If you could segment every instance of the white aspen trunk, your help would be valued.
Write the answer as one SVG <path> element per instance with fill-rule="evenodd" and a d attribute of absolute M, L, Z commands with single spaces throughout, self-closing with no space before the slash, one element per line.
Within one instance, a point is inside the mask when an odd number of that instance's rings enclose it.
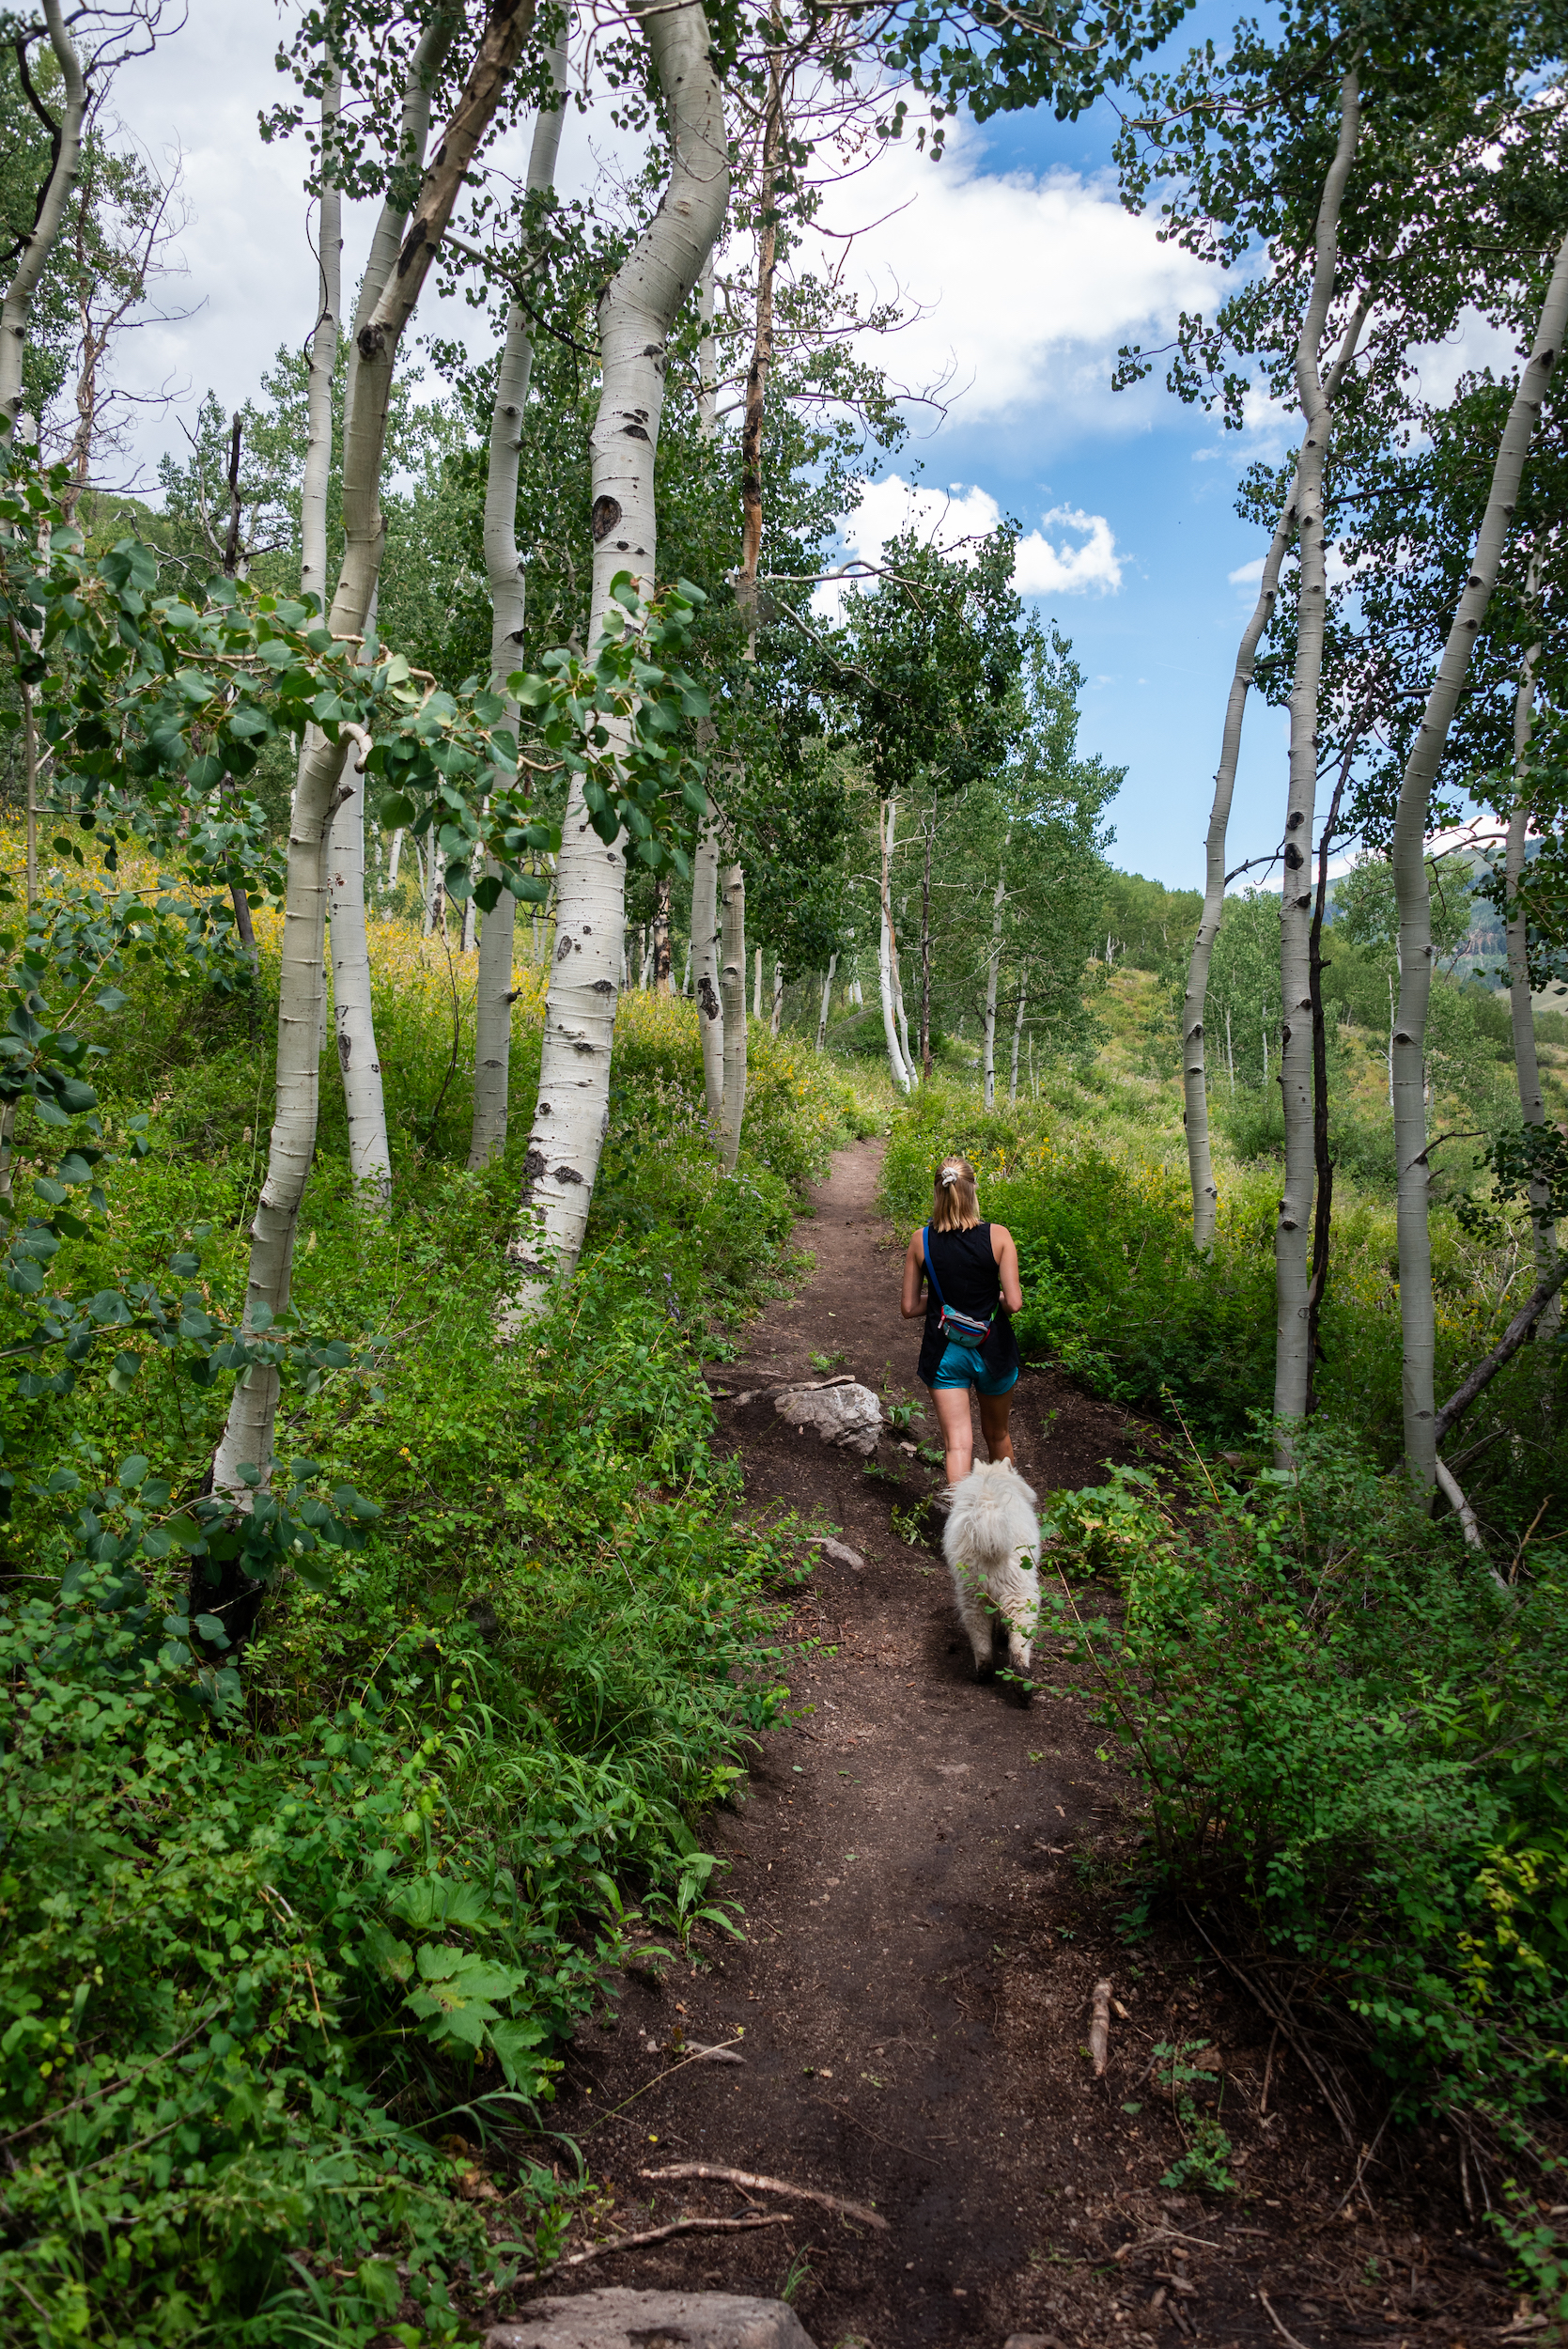
<path fill-rule="evenodd" d="M 891 973 L 894 1010 L 899 1034 L 901 1050 L 912 1088 L 920 1081 L 919 1062 L 910 1046 L 902 980 L 901 956 L 895 933 L 890 946 Z M 902 916 L 907 910 L 907 901 L 900 910 Z"/>
<path fill-rule="evenodd" d="M 424 864 L 424 900 L 421 935 L 427 940 L 433 934 L 441 894 L 439 848 L 433 829 L 427 842 L 427 853 Z"/>
<path fill-rule="evenodd" d="M 1226 1050 L 1230 1097 L 1234 1105 L 1235 1081 L 1230 1010 L 1228 1006 L 1225 1017 L 1226 1022 Z"/>
<path fill-rule="evenodd" d="M 683 1000 L 691 994 L 691 944 L 690 937 L 687 941 L 680 991 Z"/>
<path fill-rule="evenodd" d="M 760 1019 L 762 1013 L 762 950 L 759 945 L 754 951 L 753 965 L 753 997 L 752 1014 L 753 1018 Z"/>
<path fill-rule="evenodd" d="M 341 70 L 334 67 L 327 79 L 321 101 L 320 183 L 318 211 L 318 296 L 317 322 L 307 347 L 307 427 L 301 507 L 302 560 L 300 587 L 326 612 L 327 506 L 334 455 L 333 387 L 337 353 L 341 309 L 342 195 L 332 168 L 333 144 L 340 109 Z"/>
<path fill-rule="evenodd" d="M 693 968 L 706 1111 L 710 1121 L 717 1122 L 722 1114 L 724 1092 L 724 1010 L 720 990 L 720 951 L 718 932 L 718 890 L 720 849 L 716 821 L 710 808 L 700 830 L 694 862 L 690 963 Z"/>
<path fill-rule="evenodd" d="M 745 892 L 743 867 L 736 862 L 726 868 L 722 877 L 722 933 L 721 976 L 723 1010 L 722 1135 L 722 1162 L 725 1173 L 733 1173 L 737 1162 L 746 1097 L 748 1036 L 745 999 Z"/>
<path fill-rule="evenodd" d="M 694 863 L 689 963 L 694 970 L 706 1112 L 717 1128 L 722 1120 L 725 1058 L 723 1002 L 720 985 L 719 888 L 721 851 L 717 821 L 710 801 L 700 828 Z M 698 415 L 700 436 L 706 443 L 717 441 L 717 343 L 714 332 L 715 296 L 711 249 L 703 266 L 699 292 L 700 319 Z M 709 739 L 712 724 L 704 722 Z"/>
<path fill-rule="evenodd" d="M 494 0 L 473 65 L 434 163 L 424 175 L 414 218 L 370 317 L 357 337 L 357 388 L 346 420 L 343 470 L 346 553 L 328 625 L 338 639 L 362 636 L 372 608 L 382 540 L 379 494 L 388 405 L 397 348 L 477 148 L 500 101 L 532 22 L 530 0 Z M 318 743 L 303 762 L 293 794 L 280 973 L 275 1114 L 263 1189 L 252 1227 L 245 1327 L 289 1303 L 295 1228 L 316 1141 L 323 1002 L 326 850 L 349 743 Z M 239 1470 L 247 1465 L 270 1478 L 278 1391 L 277 1371 L 258 1367 L 237 1383 L 213 1467 L 213 1489 L 245 1505 L 250 1492 Z M 429 69 L 427 41 L 421 40 L 411 71 L 416 78 Z M 456 24 L 455 15 L 444 17 L 443 43 Z"/>
<path fill-rule="evenodd" d="M 526 571 L 516 539 L 518 485 L 533 355 L 533 321 L 515 299 L 508 309 L 492 415 L 483 521 L 483 550 L 492 606 L 490 684 L 505 704 L 505 723 L 517 728 L 519 709 L 505 691 L 505 680 L 522 663 L 526 605 Z M 476 1171 L 503 1154 L 506 1143 L 517 901 L 505 887 L 480 928 L 475 1015 L 475 1075 L 468 1168 Z M 540 110 L 534 126 L 526 184 L 528 194 L 552 188 L 566 113 L 567 29 L 564 18 L 549 61 L 559 105 Z M 465 910 L 465 947 L 473 901 Z"/>
<path fill-rule="evenodd" d="M 999 867 L 998 880 L 993 894 L 993 916 L 991 942 L 988 957 L 984 1026 L 983 1061 L 984 1105 L 987 1110 L 995 1106 L 995 1036 L 997 1002 L 1003 915 L 1006 896 L 1004 862 Z M 1010 824 L 1004 841 L 1004 854 L 1010 840 Z"/>
<path fill-rule="evenodd" d="M 350 1169 L 354 1183 L 369 1185 L 381 1202 L 390 1192 L 391 1168 L 380 1067 L 377 1051 L 371 999 L 364 882 L 364 774 L 358 758 L 349 760 L 341 787 L 346 792 L 332 819 L 327 874 L 336 1045 L 348 1119 Z"/>
<path fill-rule="evenodd" d="M 815 1049 L 819 1052 L 824 1051 L 830 1014 L 832 984 L 838 957 L 835 950 L 831 953 L 830 960 L 822 989 L 820 1012 Z"/>
<path fill-rule="evenodd" d="M 1193 1243 L 1205 1252 L 1213 1242 L 1218 1200 L 1209 1137 L 1204 1023 L 1208 978 L 1224 901 L 1226 839 L 1247 700 L 1254 671 L 1257 646 L 1273 612 L 1281 565 L 1296 531 L 1300 472 L 1296 473 L 1265 558 L 1256 603 L 1240 641 L 1228 702 L 1206 844 L 1204 904 L 1189 963 L 1183 1010 L 1185 1121 L 1193 1204 Z M 1330 408 L 1355 354 L 1373 298 L 1369 289 L 1347 324 L 1324 389 L 1325 406 Z"/>
<path fill-rule="evenodd" d="M 19 259 L 0 306 L 0 437 L 11 437 L 21 414 L 24 356 L 33 304 L 41 274 L 57 238 L 78 173 L 88 93 L 79 55 L 68 29 L 61 0 L 41 0 L 50 44 L 61 74 L 59 145 L 35 224 L 22 241 Z"/>
<path fill-rule="evenodd" d="M 878 983 L 886 1045 L 893 1081 L 906 1095 L 911 1090 L 912 1079 L 899 1039 L 893 987 L 894 933 L 893 929 L 889 873 L 896 810 L 892 801 L 878 810 L 880 863 L 880 906 L 878 945 Z"/>
<path fill-rule="evenodd" d="M 1331 415 L 1320 369 L 1320 348 L 1337 270 L 1339 220 L 1360 125 L 1358 77 L 1353 66 L 1342 79 L 1340 136 L 1318 209 L 1312 286 L 1296 350 L 1296 382 L 1304 427 L 1296 481 L 1298 593 L 1297 650 L 1290 708 L 1290 776 L 1284 843 L 1281 929 L 1281 1083 L 1284 1115 L 1284 1178 L 1275 1232 L 1277 1336 L 1274 1402 L 1276 1419 L 1286 1424 L 1305 1419 L 1310 1393 L 1309 1250 L 1315 1179 L 1310 964 L 1312 829 L 1316 799 L 1318 709 L 1327 601 L 1323 482 Z M 1288 1435 L 1276 1439 L 1280 1465 L 1290 1462 Z"/>
<path fill-rule="evenodd" d="M 780 1034 L 784 994 L 784 977 L 783 960 L 776 960 L 774 967 L 770 1026 L 770 1034 L 776 1037 Z"/>
<path fill-rule="evenodd" d="M 1539 642 L 1530 647 L 1524 661 L 1515 699 L 1514 730 L 1515 801 L 1510 818 L 1505 855 L 1506 933 L 1514 1051 L 1523 1123 L 1540 1128 L 1547 1122 L 1540 1080 L 1532 997 L 1528 964 L 1528 924 L 1517 896 L 1525 867 L 1529 815 L 1528 778 L 1529 753 L 1532 732 L 1536 670 L 1542 648 Z M 1556 1270 L 1558 1244 L 1548 1186 L 1531 1183 L 1530 1206 L 1537 1283 L 1543 1283 Z M 1554 1339 L 1560 1325 L 1561 1297 L 1560 1290 L 1542 1312 L 1537 1327 L 1539 1337 Z M 1535 565 L 1531 565 L 1532 590 L 1535 583 Z"/>
<path fill-rule="evenodd" d="M 1393 861 L 1400 926 L 1400 995 L 1392 1041 L 1405 1464 L 1419 1494 L 1430 1497 L 1436 1478 L 1435 1319 L 1430 1252 L 1424 1043 L 1432 971 L 1430 899 L 1424 851 L 1431 790 L 1500 562 L 1531 433 L 1568 325 L 1568 238 L 1559 249 L 1529 363 L 1524 369 L 1500 442 L 1470 568 L 1404 773 L 1394 828 Z"/>
<path fill-rule="evenodd" d="M 1016 1104 L 1017 1098 L 1020 1041 L 1024 1024 L 1028 969 L 1027 964 L 1020 979 L 1020 988 L 1014 1027 L 1011 1053 L 1010 1100 Z"/>
<path fill-rule="evenodd" d="M 368 1185 L 383 1204 L 390 1191 L 391 1165 L 380 1068 L 375 1037 L 365 899 L 365 798 L 363 768 L 356 757 L 345 770 L 328 842 L 325 902 L 330 929 L 336 1049 L 345 1098 L 351 1175 L 355 1183 Z M 333 396 L 341 305 L 342 200 L 330 166 L 342 78 L 334 71 L 322 96 L 318 321 L 308 348 L 307 444 L 302 500 L 302 590 L 325 606 L 328 493 L 334 455 Z M 364 626 L 373 631 L 377 599 L 374 590 Z"/>
<path fill-rule="evenodd" d="M 404 829 L 398 828 L 394 833 L 391 846 L 388 869 L 387 888 L 389 895 L 396 889 L 399 865 L 404 836 Z"/>
<path fill-rule="evenodd" d="M 602 390 L 591 440 L 593 563 L 590 643 L 603 632 L 613 580 L 629 571 L 644 598 L 653 592 L 656 556 L 655 457 L 664 393 L 667 336 L 722 226 L 729 193 L 726 131 L 707 23 L 700 0 L 653 7 L 650 0 L 632 0 L 631 13 L 643 23 L 663 97 L 671 156 L 670 179 L 657 211 L 600 298 L 598 311 Z M 625 860 L 619 842 L 605 846 L 590 824 L 576 783 L 567 807 L 557 875 L 556 943 L 546 1013 L 539 1093 L 527 1155 L 520 1229 L 509 1252 L 522 1280 L 510 1319 L 541 1307 L 548 1280 L 570 1275 L 580 1254 L 608 1118 L 618 948 L 624 921 Z"/>

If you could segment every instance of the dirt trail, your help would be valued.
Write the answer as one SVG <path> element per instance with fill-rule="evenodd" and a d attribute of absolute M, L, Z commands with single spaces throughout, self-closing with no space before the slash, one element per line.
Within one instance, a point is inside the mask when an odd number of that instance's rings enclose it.
<path fill-rule="evenodd" d="M 615 2192 L 614 2232 L 680 2216 L 788 2210 L 790 2224 L 726 2235 L 693 2234 L 588 2266 L 581 2281 L 777 2292 L 785 2286 L 819 2349 L 893 2349 L 1036 2336 L 1054 2345 L 1188 2341 L 1321 2349 L 1339 2339 L 1465 2349 L 1458 2331 L 1507 2323 L 1495 2255 L 1456 2239 L 1439 2144 L 1406 2141 L 1403 2178 L 1372 2168 L 1342 2217 L 1356 2166 L 1301 2070 L 1198 1940 L 1169 1925 L 1131 1949 L 1115 1933 L 1127 1894 L 1112 1864 L 1137 1836 L 1134 1790 L 1108 1757 L 1086 1694 L 1019 1703 L 1003 1687 L 976 1687 L 935 1546 L 904 1541 L 938 1477 L 883 1438 L 877 1473 L 788 1424 L 765 1398 L 719 1406 L 725 1439 L 743 1455 L 748 1509 L 792 1507 L 839 1527 L 865 1567 L 824 1563 L 799 1607 L 798 1724 L 767 1739 L 743 1805 L 715 1817 L 710 1843 L 731 1864 L 722 1890 L 744 1905 L 749 1940 L 702 1968 L 628 1983 L 618 2025 L 580 2033 L 556 2114 Z M 877 1215 L 877 1143 L 840 1152 L 798 1237 L 816 1254 L 810 1284 L 759 1317 L 742 1361 L 715 1371 L 716 1391 L 812 1373 L 809 1355 L 838 1352 L 864 1383 L 913 1401 L 918 1330 L 898 1317 L 899 1237 Z M 1013 1418 L 1019 1469 L 1041 1492 L 1103 1482 L 1106 1461 L 1139 1457 L 1138 1428 L 1049 1374 L 1025 1374 Z M 1181 2145 L 1173 2115 L 1148 2084 L 1151 2046 L 1159 2040 L 1210 2041 L 1225 2063 L 1223 2114 L 1238 2190 L 1219 2199 L 1161 2189 Z M 874 2205 L 890 2222 L 882 2233 L 814 2205 L 706 2182 L 648 2184 L 643 2170 L 680 2160 L 725 2164 Z M 1105 1974 L 1116 1987 L 1110 2071 L 1096 2083 L 1084 2049 L 1093 1983 Z M 662 2078 L 684 2039 L 706 2046 L 743 2035 L 743 2066 L 703 2060 Z"/>

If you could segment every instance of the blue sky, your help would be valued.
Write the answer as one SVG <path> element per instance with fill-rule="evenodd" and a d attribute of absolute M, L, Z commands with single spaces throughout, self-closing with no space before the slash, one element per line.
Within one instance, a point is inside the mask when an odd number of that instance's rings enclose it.
<path fill-rule="evenodd" d="M 1238 436 L 1184 410 L 1156 384 L 1112 396 L 1109 376 L 1120 340 L 1165 340 L 1177 308 L 1213 299 L 1207 274 L 1121 212 L 1109 172 L 1113 121 L 1104 106 L 1074 126 L 1036 114 L 959 128 L 951 157 L 935 166 L 908 151 L 882 160 L 845 194 L 840 221 L 856 226 L 904 202 L 906 208 L 856 248 L 857 264 L 883 292 L 896 281 L 928 307 L 882 354 L 891 370 L 917 382 L 955 365 L 961 392 L 939 429 L 899 454 L 897 474 L 968 499 L 982 525 L 992 507 L 1017 514 L 1025 528 L 1028 576 L 1050 586 L 1038 602 L 1070 635 L 1086 674 L 1082 745 L 1128 770 L 1115 815 L 1118 863 L 1180 886 L 1199 882 L 1219 725 L 1250 589 L 1229 579 L 1262 549 L 1233 511 L 1235 478 L 1252 455 L 1284 445 L 1278 427 Z M 264 0 L 193 0 L 186 29 L 120 80 L 116 96 L 126 122 L 158 159 L 179 148 L 193 216 L 183 238 L 194 317 L 142 335 L 132 365 L 145 382 L 241 400 L 280 342 L 303 340 L 314 312 L 314 273 L 304 241 L 303 153 L 259 145 L 255 117 L 272 93 L 279 16 Z M 1274 846 L 1284 788 L 1284 718 L 1254 703 L 1249 716 L 1232 829 L 1232 864 Z M 569 119 L 563 176 L 585 181 L 604 129 Z M 348 208 L 344 276 L 352 284 L 369 236 L 367 207 Z M 1179 27 L 1173 49 L 1229 27 L 1232 11 L 1208 3 Z M 178 411 L 147 419 L 144 454 L 180 444 Z M 475 330 L 476 314 L 451 307 L 424 320 L 447 332 Z M 891 490 L 876 512 L 892 527 L 900 493 Z"/>

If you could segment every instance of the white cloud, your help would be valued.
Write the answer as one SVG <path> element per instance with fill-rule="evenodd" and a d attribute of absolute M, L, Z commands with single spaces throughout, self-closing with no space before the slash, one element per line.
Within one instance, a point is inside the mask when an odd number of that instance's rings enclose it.
<path fill-rule="evenodd" d="M 883 296 L 895 288 L 926 312 L 876 350 L 877 361 L 911 389 L 951 377 L 958 420 L 966 425 L 1038 412 L 1048 428 L 1120 431 L 1146 423 L 1152 400 L 1140 394 L 1109 395 L 1115 350 L 1126 340 L 1165 340 L 1182 307 L 1203 306 L 1213 295 L 1214 272 L 1172 245 L 1158 243 L 1153 221 L 1126 212 L 1108 180 L 1060 171 L 1042 177 L 984 171 L 984 135 L 959 122 L 942 161 L 934 163 L 905 143 L 884 150 L 874 172 L 830 193 L 826 225 L 842 233 L 873 212 L 885 216 L 854 244 L 848 273 L 862 272 Z"/>
<path fill-rule="evenodd" d="M 1045 526 L 1057 525 L 1069 533 L 1087 534 L 1084 543 L 1076 547 L 1063 543 L 1058 548 L 1037 529 L 1019 541 L 1014 575 L 1014 586 L 1023 595 L 1078 594 L 1091 590 L 1114 593 L 1122 584 L 1122 568 L 1107 518 L 1066 507 L 1055 507 L 1041 517 Z"/>
<path fill-rule="evenodd" d="M 868 487 L 858 508 L 841 523 L 841 534 L 851 557 L 875 564 L 891 537 L 911 530 L 943 552 L 961 552 L 966 544 L 994 530 L 1002 518 L 999 503 L 982 487 L 954 484 L 946 490 L 912 487 L 895 473 Z M 1116 593 L 1122 583 L 1122 562 L 1108 518 L 1060 506 L 1041 515 L 1041 526 L 1018 539 L 1012 583 L 1022 596 Z M 844 591 L 835 583 L 819 588 L 815 601 L 818 611 L 837 613 Z"/>
<path fill-rule="evenodd" d="M 1253 584 L 1261 583 L 1265 558 L 1261 555 L 1227 573 L 1228 583 L 1234 585 Z"/>

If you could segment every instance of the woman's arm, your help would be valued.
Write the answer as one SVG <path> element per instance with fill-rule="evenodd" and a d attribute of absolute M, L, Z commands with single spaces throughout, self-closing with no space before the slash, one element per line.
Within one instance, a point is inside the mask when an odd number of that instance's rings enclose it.
<path fill-rule="evenodd" d="M 924 1268 L 923 1238 L 924 1227 L 912 1237 L 905 1260 L 901 1302 L 902 1316 L 907 1319 L 920 1317 L 925 1309 L 921 1291 Z"/>
<path fill-rule="evenodd" d="M 1010 1315 L 1021 1312 L 1023 1303 L 1019 1268 L 1017 1247 L 1009 1231 L 1004 1227 L 993 1223 L 991 1230 L 993 1252 L 1000 1274 L 1001 1301 Z"/>

